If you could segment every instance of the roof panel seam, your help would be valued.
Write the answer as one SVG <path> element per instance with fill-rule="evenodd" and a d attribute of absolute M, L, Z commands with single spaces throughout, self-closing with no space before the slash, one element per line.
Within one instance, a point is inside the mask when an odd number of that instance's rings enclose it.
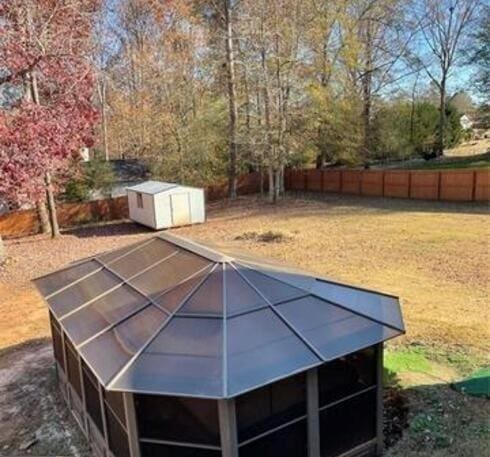
<path fill-rule="evenodd" d="M 324 359 L 320 351 L 299 332 L 279 311 L 277 311 L 273 305 L 262 292 L 239 271 L 232 262 L 231 265 L 237 272 L 265 301 L 273 312 L 300 340 L 316 357 L 323 361 Z"/>
<path fill-rule="evenodd" d="M 47 295 L 43 298 L 47 299 L 60 292 L 83 280 L 95 273 L 101 270 L 101 267 L 79 278 Z M 122 258 L 148 244 L 156 238 L 153 237 L 136 246 L 132 249 L 125 253 L 117 257 L 110 262 L 111 263 Z M 83 264 L 83 261 L 75 265 L 71 265 L 66 267 L 47 274 L 36 279 L 35 281 L 45 278 L 49 276 L 57 274 L 70 268 L 74 268 L 79 265 Z M 93 261 L 95 261 L 100 264 L 104 262 L 99 260 L 97 256 L 93 256 L 86 259 L 86 263 Z"/>
<path fill-rule="evenodd" d="M 203 278 L 182 300 L 180 304 L 174 311 L 155 332 L 148 340 L 130 359 L 123 367 L 119 372 L 114 375 L 107 383 L 107 389 L 110 389 L 113 384 L 126 372 L 137 359 L 148 347 L 155 339 L 165 328 L 172 320 L 175 315 L 182 307 L 187 301 L 199 288 L 215 269 L 216 269 L 217 265 L 214 265 L 213 267 Z"/>
<path fill-rule="evenodd" d="M 406 331 L 397 327 L 392 324 L 386 323 L 356 310 L 351 309 L 347 305 L 343 305 L 325 298 L 318 294 L 307 290 L 307 294 L 315 297 L 330 304 L 351 312 L 365 318 L 382 325 L 387 326 L 395 330 L 400 331 L 404 333 Z M 282 280 L 271 275 L 263 272 L 262 271 L 252 270 L 258 274 L 261 274 L 283 283 L 291 287 L 300 288 L 295 285 L 291 284 L 286 281 Z M 238 262 L 237 263 L 248 269 L 251 269 L 248 265 Z M 305 297 L 299 297 L 291 300 L 291 301 L 298 300 Z M 301 288 L 302 291 L 307 289 Z M 371 292 L 375 294 L 377 292 Z"/>
<path fill-rule="evenodd" d="M 146 269 L 126 279 L 121 275 L 114 270 L 109 266 L 105 264 L 100 260 L 97 259 L 96 261 L 102 264 L 105 269 L 123 281 L 123 283 L 144 297 L 152 304 L 162 311 L 170 316 L 171 312 L 159 304 L 153 299 L 146 294 L 136 286 L 132 283 L 130 281 L 144 272 Z M 147 268 L 149 269 L 158 264 L 176 255 L 180 251 L 176 251 L 165 258 L 150 266 Z"/>
<path fill-rule="evenodd" d="M 345 310 L 350 312 L 356 315 L 371 321 L 380 325 L 388 327 L 392 329 L 400 332 L 405 333 L 405 330 L 397 327 L 392 324 L 384 322 L 380 320 L 360 312 L 352 309 L 345 305 L 343 305 L 333 301 L 320 296 L 314 293 L 310 293 L 310 295 L 316 298 L 329 304 Z"/>
<path fill-rule="evenodd" d="M 227 372 L 228 368 L 227 357 L 228 357 L 227 342 L 227 314 L 226 285 L 227 265 L 223 263 L 223 273 L 222 277 L 223 283 L 222 291 L 223 297 L 222 296 L 223 308 L 223 328 L 222 330 L 223 334 L 222 363 L 222 386 L 223 396 L 226 398 L 228 394 L 228 376 Z"/>
<path fill-rule="evenodd" d="M 400 299 L 396 295 L 381 291 L 365 288 L 351 284 L 343 283 L 333 280 L 315 275 L 308 275 L 305 273 L 291 273 L 300 276 L 301 276 L 343 287 L 350 289 L 382 296 L 395 299 Z M 260 271 L 254 270 L 261 274 L 265 275 L 271 278 L 286 284 L 306 291 L 310 294 L 312 292 L 302 286 L 293 283 L 275 276 L 274 274 L 267 271 L 266 268 L 272 268 L 272 266 L 264 266 L 257 262 L 238 260 L 234 261 L 248 268 L 252 267 L 249 265 L 262 267 Z M 285 272 L 279 272 L 282 274 L 292 274 Z"/>

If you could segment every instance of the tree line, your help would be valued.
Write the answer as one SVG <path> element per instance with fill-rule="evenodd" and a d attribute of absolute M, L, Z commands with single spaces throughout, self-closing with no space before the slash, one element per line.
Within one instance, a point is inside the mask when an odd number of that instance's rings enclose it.
<path fill-rule="evenodd" d="M 73 157 L 82 146 L 92 147 L 104 159 L 130 157 L 145 159 L 156 177 L 200 185 L 227 177 L 230 197 L 236 196 L 236 176 L 244 171 L 259 170 L 268 176 L 270 200 L 276 200 L 282 191 L 285 166 L 307 163 L 365 165 L 378 158 L 405 157 L 420 153 L 437 155 L 460 139 L 459 117 L 451 100 L 451 77 L 464 63 L 478 69 L 478 89 L 488 96 L 488 64 L 480 43 L 488 43 L 488 8 L 479 0 L 15 0 L 0 3 L 0 173 L 0 194 L 15 204 L 33 200 L 41 209 L 64 184 L 77 165 Z"/>

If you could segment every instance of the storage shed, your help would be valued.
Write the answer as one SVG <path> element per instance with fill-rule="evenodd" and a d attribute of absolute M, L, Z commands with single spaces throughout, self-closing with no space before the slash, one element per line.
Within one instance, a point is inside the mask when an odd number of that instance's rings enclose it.
<path fill-rule="evenodd" d="M 129 211 L 129 217 L 134 221 L 158 230 L 173 227 L 205 222 L 205 195 L 203 189 L 156 181 L 146 181 L 146 182 L 127 188 Z"/>
<path fill-rule="evenodd" d="M 98 456 L 133 457 L 319 457 L 375 456 L 382 450 L 382 396 L 383 342 L 405 332 L 398 299 L 394 296 L 342 284 L 245 256 L 224 254 L 201 244 L 167 234 L 160 234 L 137 244 L 90 258 L 34 281 L 49 306 L 55 358 L 59 382 L 67 403 Z"/>

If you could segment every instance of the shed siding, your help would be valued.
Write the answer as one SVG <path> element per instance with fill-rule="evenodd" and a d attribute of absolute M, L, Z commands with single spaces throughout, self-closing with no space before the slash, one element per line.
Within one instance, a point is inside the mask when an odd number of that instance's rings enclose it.
<path fill-rule="evenodd" d="M 147 226 L 151 227 L 155 227 L 154 214 L 154 196 L 149 194 L 141 193 L 143 205 L 143 209 L 138 207 L 137 196 L 138 192 L 132 191 L 128 191 L 128 199 L 130 211 L 130 217 L 135 221 Z"/>

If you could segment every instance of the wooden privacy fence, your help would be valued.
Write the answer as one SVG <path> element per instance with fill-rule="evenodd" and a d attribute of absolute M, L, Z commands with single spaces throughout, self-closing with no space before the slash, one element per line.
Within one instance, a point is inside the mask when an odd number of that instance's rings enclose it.
<path fill-rule="evenodd" d="M 325 170 L 309 169 L 307 170 L 287 170 L 285 177 L 286 190 L 297 191 L 332 192 L 353 195 L 359 195 L 377 197 L 384 197 L 466 202 L 473 201 L 490 201 L 490 170 L 443 170 L 439 171 L 405 170 Z"/>
<path fill-rule="evenodd" d="M 81 224 L 94 222 L 120 220 L 128 218 L 128 205 L 127 196 L 115 198 L 76 203 L 59 203 L 56 208 L 60 227 L 65 228 L 73 227 Z M 4 238 L 12 238 L 36 234 L 40 232 L 40 227 L 38 215 L 35 209 L 10 212 L 0 216 L 0 235 Z M 238 193 L 242 195 L 260 192 L 260 173 L 251 173 L 238 177 Z M 227 183 L 216 184 L 205 188 L 208 201 L 214 201 L 227 197 Z"/>

